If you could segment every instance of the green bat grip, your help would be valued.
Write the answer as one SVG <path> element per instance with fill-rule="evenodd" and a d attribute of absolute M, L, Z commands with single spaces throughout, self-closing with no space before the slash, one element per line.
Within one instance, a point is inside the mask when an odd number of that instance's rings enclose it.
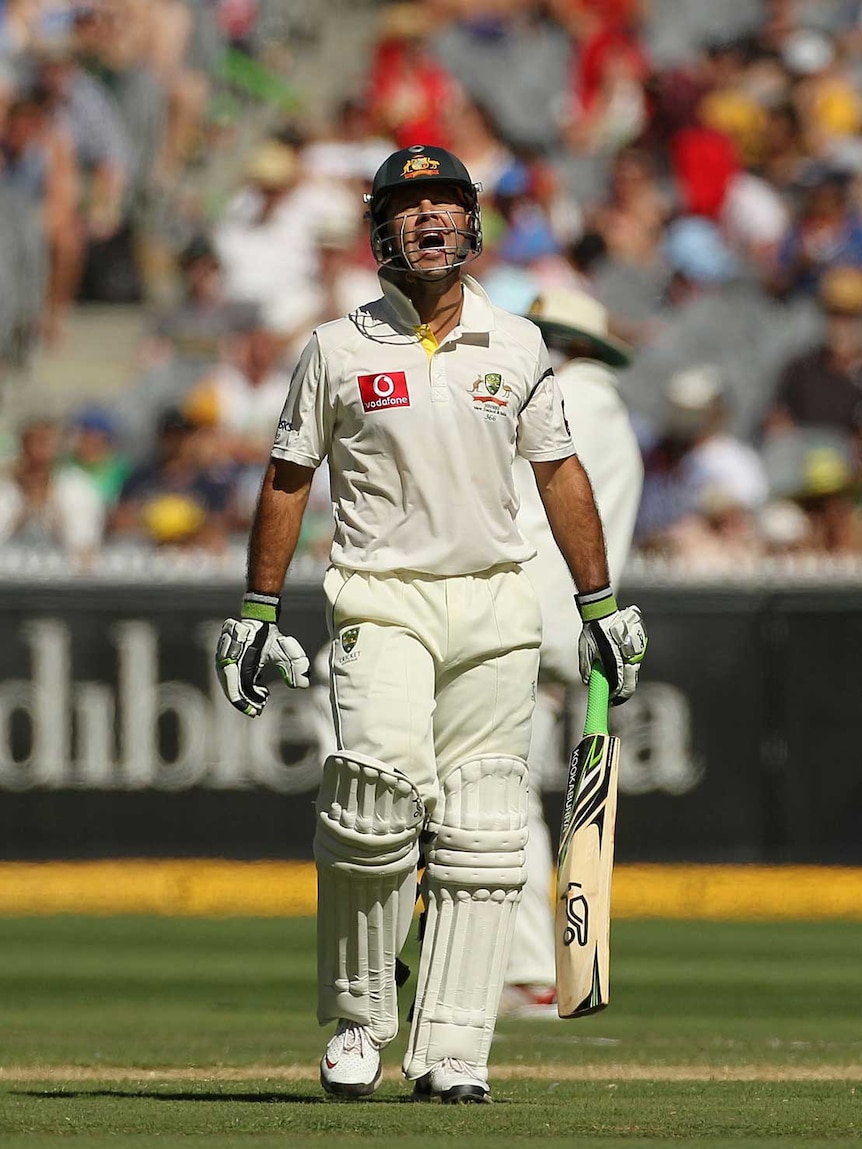
<path fill-rule="evenodd" d="M 608 725 L 609 685 L 600 663 L 594 663 L 591 672 L 588 687 L 588 696 L 584 732 L 584 736 L 599 734 L 608 735 Z"/>

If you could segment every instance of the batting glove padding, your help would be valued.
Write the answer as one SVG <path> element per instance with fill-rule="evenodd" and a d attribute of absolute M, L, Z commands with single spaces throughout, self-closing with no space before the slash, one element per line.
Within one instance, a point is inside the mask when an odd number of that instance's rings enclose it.
<path fill-rule="evenodd" d="M 216 668 L 223 691 L 233 706 L 244 714 L 255 717 L 261 714 L 269 695 L 269 689 L 258 681 L 266 665 L 274 665 L 286 684 L 293 688 L 304 688 L 309 686 L 309 661 L 301 645 L 295 638 L 281 634 L 275 622 L 266 622 L 256 619 L 226 619 L 218 641 L 216 655 Z"/>
<path fill-rule="evenodd" d="M 648 640 L 639 608 L 631 605 L 619 611 L 612 591 L 608 588 L 575 598 L 584 623 L 579 641 L 579 669 L 583 682 L 588 683 L 593 663 L 600 662 L 608 680 L 611 704 L 620 705 L 629 699 L 636 689 L 639 671 L 646 649 Z"/>

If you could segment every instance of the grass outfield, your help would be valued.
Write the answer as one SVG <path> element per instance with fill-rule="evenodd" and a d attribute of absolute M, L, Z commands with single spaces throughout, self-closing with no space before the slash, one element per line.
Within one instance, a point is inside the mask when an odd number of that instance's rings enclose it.
<path fill-rule="evenodd" d="M 493 1106 L 451 1107 L 407 1105 L 408 1088 L 397 1075 L 404 1035 L 386 1053 L 387 1076 L 371 1102 L 348 1104 L 322 1099 L 315 1068 L 326 1036 L 314 1019 L 314 925 L 310 919 L 200 919 L 63 917 L 0 918 L 0 1145 L 5 1149 L 36 1149 L 73 1136 L 75 1149 L 115 1149 L 129 1145 L 196 1146 L 315 1147 L 414 1149 L 434 1143 L 480 1149 L 536 1144 L 548 1147 L 681 1146 L 851 1146 L 862 1140 L 862 923 L 620 921 L 614 926 L 613 1001 L 607 1012 L 576 1022 L 501 1022 L 492 1055 Z"/>

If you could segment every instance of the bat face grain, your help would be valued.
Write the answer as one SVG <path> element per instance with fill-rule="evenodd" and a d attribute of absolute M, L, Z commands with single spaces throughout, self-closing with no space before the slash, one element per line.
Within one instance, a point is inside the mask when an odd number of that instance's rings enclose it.
<path fill-rule="evenodd" d="M 603 1009 L 609 1002 L 609 959 L 610 903 L 620 746 L 619 739 L 604 732 L 586 734 L 572 753 L 558 854 L 555 923 L 556 974 L 558 1013 L 563 1018 L 582 1016 Z M 596 707 L 591 678 L 591 720 L 595 725 Z M 607 726 L 606 693 L 601 725 Z"/>

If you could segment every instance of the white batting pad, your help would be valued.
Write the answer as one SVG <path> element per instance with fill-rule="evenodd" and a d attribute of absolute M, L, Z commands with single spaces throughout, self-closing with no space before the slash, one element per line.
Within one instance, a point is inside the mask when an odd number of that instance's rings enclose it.
<path fill-rule="evenodd" d="M 444 1057 L 459 1058 L 485 1075 L 517 908 L 525 878 L 524 853 L 527 836 L 527 769 L 524 760 L 508 756 L 475 758 L 454 769 L 444 780 L 432 828 L 436 835 L 426 851 L 427 865 L 423 886 L 426 919 L 412 1027 L 403 1069 L 406 1078 L 417 1079 Z"/>
<path fill-rule="evenodd" d="M 565 700 L 562 688 L 556 684 L 544 685 L 540 683 L 533 717 L 532 734 L 528 759 L 530 790 L 528 810 L 528 839 L 525 864 L 527 876 L 513 932 L 512 943 L 505 982 L 517 984 L 553 985 L 555 978 L 554 931 L 554 894 L 555 860 L 542 804 L 541 791 L 546 780 L 558 777 L 563 766 L 562 715 Z"/>
<path fill-rule="evenodd" d="M 380 1046 L 392 1040 L 398 1029 L 395 960 L 408 935 L 415 903 L 418 837 L 424 817 L 424 806 L 415 788 L 407 778 L 369 756 L 339 752 L 326 759 L 318 800 L 314 852 L 318 874 L 318 1020 L 322 1024 L 342 1018 L 368 1026 Z"/>
<path fill-rule="evenodd" d="M 525 854 L 526 880 L 514 926 L 505 982 L 517 984 L 553 985 L 555 981 L 553 880 L 555 873 L 555 861 L 551 846 L 550 834 L 545 820 L 540 794 L 531 788 L 528 821 L 529 836 Z"/>

